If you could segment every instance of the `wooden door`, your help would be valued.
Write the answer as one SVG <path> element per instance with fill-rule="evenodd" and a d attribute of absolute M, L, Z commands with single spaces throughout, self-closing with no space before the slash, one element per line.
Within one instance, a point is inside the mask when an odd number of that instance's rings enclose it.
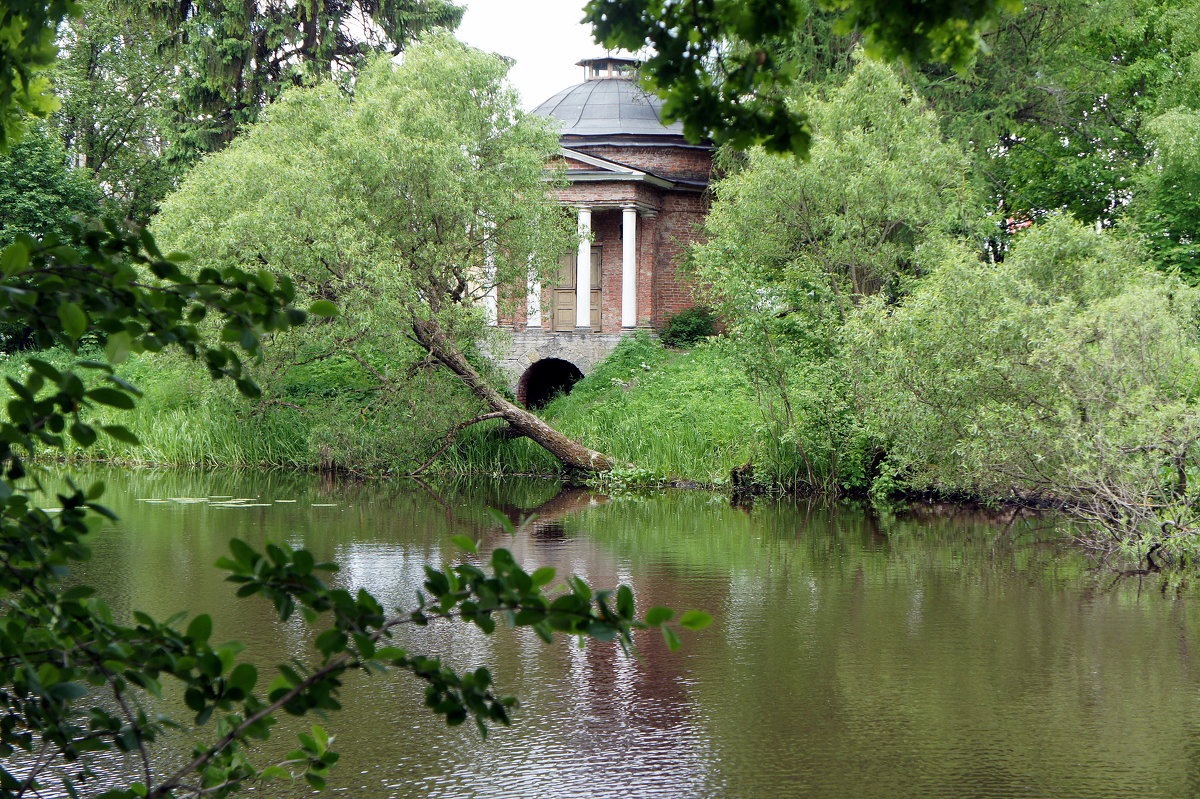
<path fill-rule="evenodd" d="M 576 277 L 577 253 L 560 256 L 558 280 L 552 301 L 552 329 L 557 332 L 570 332 L 576 330 Z M 592 330 L 599 330 L 601 322 L 601 298 L 600 294 L 601 278 L 601 247 L 593 247 L 591 251 L 591 298 L 590 305 Z"/>

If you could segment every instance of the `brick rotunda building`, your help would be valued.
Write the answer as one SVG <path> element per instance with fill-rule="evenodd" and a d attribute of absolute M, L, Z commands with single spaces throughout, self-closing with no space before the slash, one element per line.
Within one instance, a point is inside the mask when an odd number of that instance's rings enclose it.
<path fill-rule="evenodd" d="M 560 158 L 569 184 L 557 192 L 562 204 L 575 210 L 582 239 L 577 252 L 562 256 L 557 281 L 552 285 L 531 285 L 526 299 L 510 318 L 499 319 L 501 324 L 512 328 L 511 345 L 499 363 L 509 374 L 520 402 L 535 408 L 570 386 L 615 348 L 621 337 L 637 330 L 659 330 L 669 317 L 694 305 L 690 287 L 677 273 L 689 244 L 698 238 L 709 207 L 708 190 L 714 147 L 687 143 L 680 123 L 662 124 L 660 99 L 643 91 L 635 81 L 636 60 L 609 56 L 581 61 L 586 80 L 552 96 L 533 111 L 560 123 Z"/>

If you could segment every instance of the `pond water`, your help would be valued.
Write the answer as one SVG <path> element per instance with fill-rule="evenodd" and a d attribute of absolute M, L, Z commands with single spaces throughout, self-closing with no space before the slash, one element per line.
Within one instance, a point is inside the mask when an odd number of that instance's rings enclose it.
<path fill-rule="evenodd" d="M 213 564 L 234 535 L 252 542 L 285 541 L 342 564 L 337 584 L 373 591 L 388 606 L 409 606 L 424 564 L 456 557 L 448 537 L 460 533 L 511 549 L 526 566 L 549 565 L 600 586 L 631 583 L 641 606 L 706 609 L 715 619 L 709 630 L 684 635 L 684 649 L 671 653 L 655 631 L 639 638 L 640 659 L 626 657 L 609 644 L 542 643 L 531 634 L 503 630 L 489 638 L 461 625 L 402 631 L 403 647 L 442 653 L 457 666 L 491 668 L 503 691 L 522 698 L 512 726 L 481 740 L 472 727 L 449 728 L 421 708 L 421 687 L 402 675 L 349 675 L 342 712 L 325 723 L 343 755 L 330 783 L 334 795 L 423 799 L 649 797 L 735 799 L 803 797 L 1089 797 L 1200 797 L 1200 627 L 1196 601 L 1094 570 L 1081 555 L 1056 543 L 1048 524 L 919 510 L 884 519 L 847 506 L 778 501 L 735 510 L 724 497 L 697 492 L 607 496 L 539 482 L 344 484 L 307 476 L 256 473 L 92 470 L 77 479 L 104 478 L 120 522 L 97 534 L 84 575 L 120 613 L 136 607 L 162 618 L 182 609 L 215 614 L 214 640 L 238 639 L 261 664 L 308 656 L 308 632 L 298 620 L 281 623 L 262 599 L 238 600 Z M 539 514 L 521 533 L 509 535 L 487 509 L 515 518 Z M 285 783 L 257 795 L 311 796 L 305 785 Z M 235 508 L 182 498 L 252 499 Z M 279 730 L 281 752 L 293 738 Z"/>

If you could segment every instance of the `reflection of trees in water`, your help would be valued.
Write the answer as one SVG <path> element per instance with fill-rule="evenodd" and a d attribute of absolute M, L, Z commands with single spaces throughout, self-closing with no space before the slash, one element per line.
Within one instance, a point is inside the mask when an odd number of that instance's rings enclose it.
<path fill-rule="evenodd" d="M 549 565 L 602 587 L 632 582 L 641 610 L 657 605 L 708 610 L 715 624 L 671 654 L 654 630 L 637 636 L 643 660 L 625 658 L 613 645 L 545 645 L 526 630 L 486 637 L 460 623 L 403 631 L 411 650 L 443 652 L 457 666 L 487 665 L 523 703 L 514 727 L 481 744 L 469 730 L 449 730 L 419 709 L 420 688 L 403 681 L 357 674 L 347 679 L 345 718 L 335 720 L 345 756 L 336 778 L 371 783 L 353 796 L 780 796 L 811 789 L 812 795 L 905 797 L 1009 792 L 1067 796 L 1144 795 L 1131 785 L 1194 785 L 1194 736 L 1172 737 L 1197 711 L 1200 681 L 1189 640 L 1197 621 L 1188 604 L 1119 588 L 1111 594 L 1080 590 L 1087 559 L 1028 543 L 1040 521 L 999 519 L 932 505 L 886 516 L 832 503 L 759 501 L 750 514 L 728 508 L 726 498 L 698 492 L 612 497 L 550 483 L 518 484 L 511 495 L 495 484 L 327 483 L 301 476 L 252 473 L 199 473 L 199 484 L 177 472 L 105 472 L 122 526 L 98 535 L 91 579 L 117 607 L 133 604 L 165 616 L 185 605 L 218 615 L 217 639 L 241 638 L 262 663 L 306 654 L 310 632 L 298 621 L 280 626 L 267 603 L 231 601 L 233 589 L 211 565 L 233 533 L 252 541 L 287 540 L 344 563 L 338 585 L 370 588 L 389 604 L 410 606 L 424 564 L 459 557 L 447 539 L 459 533 L 510 549 L 527 565 Z M 202 492 L 337 502 L 337 508 L 279 507 L 226 511 L 193 505 L 146 505 L 135 497 L 192 495 Z M 520 528 L 512 535 L 486 511 L 490 506 Z M 381 785 L 415 785 L 407 794 Z"/>

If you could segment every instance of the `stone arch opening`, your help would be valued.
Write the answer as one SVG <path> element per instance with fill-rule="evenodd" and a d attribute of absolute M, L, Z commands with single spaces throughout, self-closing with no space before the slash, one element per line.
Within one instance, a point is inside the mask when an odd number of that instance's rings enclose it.
<path fill-rule="evenodd" d="M 521 377 L 518 386 L 518 400 L 529 409 L 538 409 L 543 407 L 559 394 L 569 393 L 574 384 L 584 377 L 582 373 L 572 362 L 556 358 L 545 358 L 532 364 Z"/>

